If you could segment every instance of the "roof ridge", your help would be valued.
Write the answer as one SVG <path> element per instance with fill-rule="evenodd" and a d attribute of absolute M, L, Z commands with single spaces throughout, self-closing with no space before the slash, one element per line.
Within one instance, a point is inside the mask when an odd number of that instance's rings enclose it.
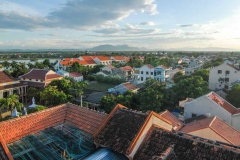
<path fill-rule="evenodd" d="M 103 114 L 108 115 L 108 114 L 104 112 L 100 112 L 96 110 L 95 110 L 85 107 L 71 103 L 71 102 L 66 103 L 69 105 L 71 104 L 71 106 L 74 106 L 79 108 L 83 108 L 93 112 L 95 112 L 99 114 Z"/>
<path fill-rule="evenodd" d="M 218 133 L 213 127 L 209 126 L 213 131 L 217 133 L 217 134 L 225 139 L 235 145 L 238 145 L 236 144 L 230 140 L 226 137 L 221 134 Z M 230 125 L 226 122 L 219 118 L 220 117 L 215 116 L 215 120 L 218 119 L 224 123 L 228 126 L 232 128 L 233 128 L 233 130 L 237 131 L 240 135 L 240 132 L 232 126 Z"/>
<path fill-rule="evenodd" d="M 207 98 L 211 99 L 213 101 L 227 111 L 224 107 L 220 105 L 208 96 L 212 94 L 213 94 L 228 104 L 236 110 L 234 111 L 235 113 L 238 109 L 230 103 L 224 99 L 216 93 L 212 91 L 207 95 Z M 228 110 L 228 112 L 229 112 L 229 111 Z M 233 115 L 233 114 L 232 113 L 232 115 Z"/>

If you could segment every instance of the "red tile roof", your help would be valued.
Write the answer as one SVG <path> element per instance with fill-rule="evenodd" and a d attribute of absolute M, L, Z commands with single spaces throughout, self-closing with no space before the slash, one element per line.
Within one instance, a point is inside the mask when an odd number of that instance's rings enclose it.
<path fill-rule="evenodd" d="M 215 117 L 208 118 L 204 119 L 191 123 L 188 124 L 181 129 L 181 132 L 189 133 L 194 131 L 199 130 L 206 128 L 210 128 L 211 129 L 231 144 L 235 145 L 240 146 L 240 132 L 219 118 L 215 116 Z"/>
<path fill-rule="evenodd" d="M 84 65 L 96 64 L 96 62 L 90 57 L 92 56 L 81 56 L 83 60 L 81 60 L 77 58 L 66 58 L 62 61 L 60 63 L 61 65 L 66 66 L 71 66 L 74 62 L 78 62 L 79 64 Z"/>
<path fill-rule="evenodd" d="M 148 64 L 144 65 L 151 69 L 154 68 L 152 65 Z"/>
<path fill-rule="evenodd" d="M 172 113 L 167 110 L 162 112 L 161 112 L 158 114 L 172 123 L 174 127 L 174 130 L 178 130 L 182 128 L 183 127 L 183 123 L 175 117 Z"/>
<path fill-rule="evenodd" d="M 123 56 L 111 56 L 116 60 L 123 60 L 121 61 L 125 60 Z"/>
<path fill-rule="evenodd" d="M 83 76 L 81 73 L 75 72 L 70 72 L 69 74 L 74 77 L 78 77 Z"/>
<path fill-rule="evenodd" d="M 123 71 L 130 71 L 134 69 L 130 66 L 127 66 L 119 68 Z"/>
<path fill-rule="evenodd" d="M 124 57 L 125 61 L 128 62 L 130 61 L 130 58 L 125 56 Z"/>
<path fill-rule="evenodd" d="M 50 75 L 46 75 L 46 80 L 55 79 L 63 78 L 63 76 L 56 74 L 48 74 Z"/>
<path fill-rule="evenodd" d="M 32 69 L 31 71 L 21 77 L 23 78 L 32 79 L 45 80 L 45 78 L 46 74 L 50 71 L 42 69 Z"/>
<path fill-rule="evenodd" d="M 104 56 L 92 56 L 93 59 L 97 58 L 101 61 L 110 61 L 111 60 L 110 57 Z"/>
<path fill-rule="evenodd" d="M 123 83 L 123 85 L 129 90 L 133 90 L 137 89 L 137 87 L 131 83 L 129 82 Z"/>
<path fill-rule="evenodd" d="M 233 114 L 235 113 L 237 109 L 229 103 L 215 93 L 213 92 L 211 92 L 208 96 L 209 98 L 215 102 L 220 106 L 230 113 Z"/>
<path fill-rule="evenodd" d="M 14 81 L 13 78 L 12 78 L 8 75 L 2 71 L 0 71 L 0 83 L 5 83 Z"/>

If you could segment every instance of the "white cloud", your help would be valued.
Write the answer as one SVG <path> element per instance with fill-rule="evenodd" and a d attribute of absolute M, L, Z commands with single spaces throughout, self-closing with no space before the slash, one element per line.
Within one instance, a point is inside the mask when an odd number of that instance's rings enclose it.
<path fill-rule="evenodd" d="M 157 25 L 153 22 L 142 22 L 140 23 L 139 24 L 139 25 L 143 25 L 152 26 Z"/>
<path fill-rule="evenodd" d="M 63 28 L 80 29 L 105 25 L 112 23 L 112 21 L 116 21 L 124 18 L 129 16 L 132 12 L 145 12 L 152 15 L 157 13 L 157 5 L 153 3 L 156 1 L 154 0 L 96 0 L 72 0 L 65 3 L 62 8 L 53 11 L 49 13 L 46 17 L 36 16 L 25 14 L 19 10 L 13 12 L 8 10 L 2 11 L 0 9 L 0 28 L 4 28 L 7 29 L 11 28 L 27 30 L 31 29 L 44 28 Z"/>

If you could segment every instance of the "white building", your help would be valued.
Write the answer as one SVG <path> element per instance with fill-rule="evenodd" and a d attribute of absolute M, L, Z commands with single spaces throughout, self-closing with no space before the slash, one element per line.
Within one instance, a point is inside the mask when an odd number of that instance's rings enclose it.
<path fill-rule="evenodd" d="M 205 115 L 209 117 L 216 116 L 231 125 L 235 128 L 239 130 L 240 130 L 240 109 L 235 108 L 235 107 L 219 96 L 215 93 L 213 92 L 209 92 L 211 93 L 202 96 L 196 99 L 186 103 L 184 109 L 184 115 L 185 119 L 186 119 L 201 115 Z"/>
<path fill-rule="evenodd" d="M 75 72 L 70 72 L 69 75 L 69 77 L 73 78 L 74 80 L 78 82 L 83 81 L 83 75 L 81 73 Z"/>
<path fill-rule="evenodd" d="M 139 68 L 135 69 L 133 76 L 134 76 L 134 81 L 138 84 L 145 82 L 148 78 L 150 78 L 154 79 L 154 67 L 152 65 L 148 64 L 145 65 Z"/>
<path fill-rule="evenodd" d="M 225 87 L 227 90 L 229 87 L 229 85 L 238 80 L 240 80 L 240 71 L 238 70 L 234 67 L 224 63 L 220 65 L 211 69 L 210 71 L 209 78 L 209 88 L 212 90 L 217 90 L 221 89 Z M 220 78 L 224 80 L 223 82 L 219 82 L 219 80 Z"/>

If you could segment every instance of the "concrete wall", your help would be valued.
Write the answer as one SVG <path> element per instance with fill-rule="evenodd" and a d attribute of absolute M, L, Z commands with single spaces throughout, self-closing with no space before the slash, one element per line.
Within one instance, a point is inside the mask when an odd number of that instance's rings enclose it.
<path fill-rule="evenodd" d="M 151 78 L 154 79 L 154 68 L 151 68 L 151 69 L 144 65 L 145 66 L 142 66 L 139 70 L 139 74 L 138 75 L 140 78 L 141 79 L 136 82 L 139 83 L 137 84 L 145 82 L 147 78 Z M 151 76 L 151 71 L 153 73 Z M 148 75 L 145 73 L 148 72 Z M 140 73 L 144 72 L 143 73 L 143 74 Z M 142 77 L 142 81 L 141 78 L 141 76 Z"/>
<path fill-rule="evenodd" d="M 187 103 L 185 105 L 184 111 L 184 115 L 185 119 L 190 118 L 191 118 L 193 113 L 194 114 L 200 115 L 210 113 L 211 115 L 209 116 L 216 116 L 225 121 L 229 124 L 231 125 L 231 114 L 216 103 L 208 98 L 206 97 L 208 96 L 203 96 L 203 97 Z"/>
<path fill-rule="evenodd" d="M 233 115 L 232 118 L 232 126 L 236 129 L 240 131 L 240 113 L 236 115 Z"/>
<path fill-rule="evenodd" d="M 219 142 L 229 143 L 229 142 L 225 140 L 225 139 L 220 136 L 215 132 L 211 129 L 209 128 L 204 128 L 206 129 L 202 129 L 195 131 L 187 133 L 189 134 L 201 137 L 212 140 L 221 141 Z"/>
<path fill-rule="evenodd" d="M 169 124 L 154 115 L 152 115 L 149 120 L 148 122 L 142 131 L 139 137 L 137 142 L 134 147 L 132 151 L 129 155 L 129 157 L 133 158 L 136 153 L 138 149 L 142 143 L 148 132 L 150 128 L 154 125 L 158 126 L 166 130 L 167 130 L 171 131 L 172 127 L 173 126 Z"/>
<path fill-rule="evenodd" d="M 228 85 L 240 79 L 240 71 L 238 71 L 232 67 L 226 64 L 222 64 L 218 66 L 214 68 L 213 67 L 210 71 L 209 78 L 209 87 L 211 90 L 220 89 L 224 87 L 224 84 L 220 85 L 222 84 L 218 81 L 219 79 L 220 78 L 229 78 L 229 83 L 225 83 Z M 230 74 L 228 75 L 225 74 L 226 71 L 230 71 Z M 218 74 L 218 70 L 220 70 L 223 72 L 220 74 Z"/>

